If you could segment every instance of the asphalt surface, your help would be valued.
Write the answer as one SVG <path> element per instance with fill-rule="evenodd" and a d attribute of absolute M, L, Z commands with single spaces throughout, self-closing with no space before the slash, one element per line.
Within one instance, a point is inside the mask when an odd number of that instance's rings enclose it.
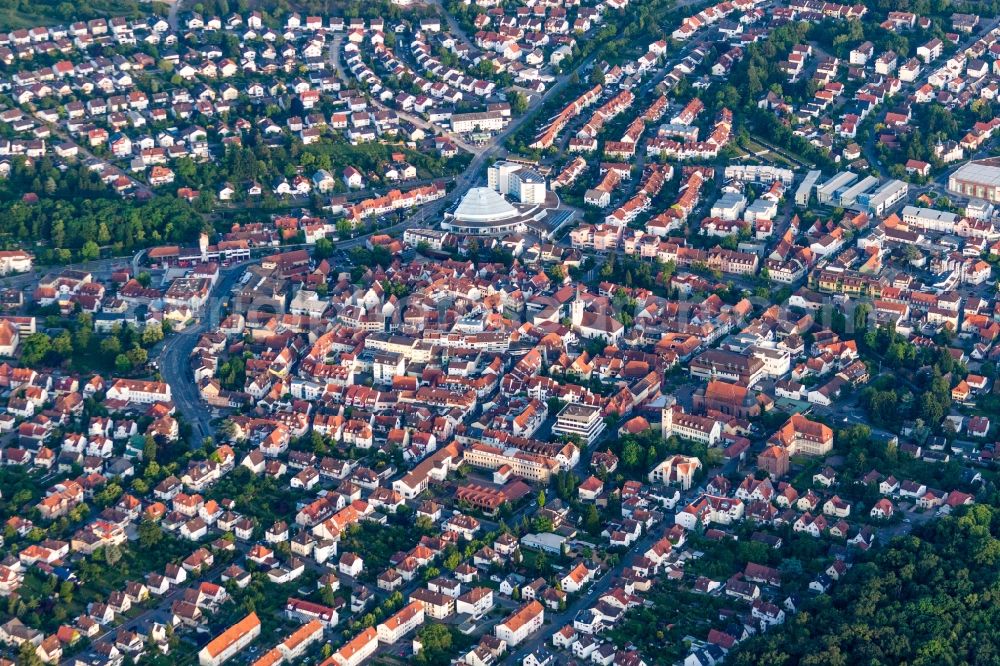
<path fill-rule="evenodd" d="M 208 405 L 202 402 L 190 365 L 190 356 L 201 335 L 218 326 L 222 307 L 230 292 L 248 266 L 257 261 L 253 261 L 222 269 L 220 278 L 213 289 L 199 322 L 169 337 L 163 343 L 157 358 L 161 379 L 170 386 L 173 402 L 191 425 L 197 437 L 192 439 L 192 446 L 200 445 L 203 438 L 214 434 L 210 424 L 211 416 Z"/>

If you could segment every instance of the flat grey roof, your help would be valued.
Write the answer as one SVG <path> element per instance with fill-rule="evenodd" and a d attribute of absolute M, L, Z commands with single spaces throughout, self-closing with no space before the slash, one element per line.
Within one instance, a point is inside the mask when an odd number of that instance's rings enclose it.
<path fill-rule="evenodd" d="M 951 176 L 963 180 L 972 181 L 980 184 L 993 186 L 1000 185 L 1000 164 L 989 163 L 983 161 L 979 162 L 968 162 L 957 169 Z"/>

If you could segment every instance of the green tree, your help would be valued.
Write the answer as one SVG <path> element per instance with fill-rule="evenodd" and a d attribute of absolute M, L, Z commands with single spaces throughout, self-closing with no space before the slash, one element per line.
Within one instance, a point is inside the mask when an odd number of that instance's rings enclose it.
<path fill-rule="evenodd" d="M 585 508 L 583 514 L 583 526 L 585 531 L 592 535 L 598 535 L 601 531 L 601 524 L 600 517 L 596 508 L 593 504 L 588 504 Z"/>
<path fill-rule="evenodd" d="M 940 424 L 946 414 L 946 407 L 933 392 L 928 391 L 920 395 L 918 412 L 920 417 L 926 422 L 933 425 Z"/>
<path fill-rule="evenodd" d="M 113 544 L 111 544 L 104 548 L 104 558 L 107 564 L 112 567 L 120 561 L 122 557 L 122 551 L 120 546 Z"/>
<path fill-rule="evenodd" d="M 925 666 L 941 664 L 992 664 L 1000 662 L 1000 644 L 993 629 L 996 602 L 987 591 L 996 589 L 1000 549 L 996 508 L 978 503 L 955 514 L 915 527 L 911 535 L 895 538 L 857 563 L 827 594 L 805 599 L 794 619 L 741 643 L 726 659 L 738 666 L 748 666 L 765 663 L 813 665 L 852 664 L 907 664 Z M 786 557 L 779 569 L 790 571 L 785 565 L 795 560 L 801 572 L 802 561 Z M 921 617 L 927 621 L 915 626 L 899 619 Z M 976 645 L 975 654 L 968 653 L 968 645 Z"/>
<path fill-rule="evenodd" d="M 100 345 L 100 349 L 103 355 L 108 358 L 113 358 L 119 354 L 121 350 L 121 344 L 118 338 L 114 336 L 109 336 L 101 341 Z"/>
<path fill-rule="evenodd" d="M 123 488 L 116 482 L 111 482 L 95 496 L 97 503 L 103 507 L 107 507 L 115 503 L 120 498 L 123 493 Z"/>
<path fill-rule="evenodd" d="M 21 359 L 24 365 L 29 366 L 40 365 L 52 350 L 52 341 L 50 337 L 44 333 L 39 332 L 27 336 L 21 343 Z"/>
<path fill-rule="evenodd" d="M 18 650 L 17 666 L 44 666 L 44 662 L 40 658 L 37 653 L 35 644 L 29 641 L 24 641 L 20 646 Z"/>
<path fill-rule="evenodd" d="M 326 238 L 319 238 L 314 245 L 314 257 L 318 260 L 328 258 L 333 255 L 334 247 L 332 242 Z"/>
<path fill-rule="evenodd" d="M 115 368 L 118 373 L 123 374 L 130 372 L 132 370 L 133 366 L 132 360 L 128 354 L 118 354 L 115 358 Z"/>
<path fill-rule="evenodd" d="M 145 549 L 149 549 L 154 547 L 161 542 L 163 535 L 161 528 L 157 523 L 148 519 L 142 521 L 138 529 L 138 537 L 140 545 Z"/>
<path fill-rule="evenodd" d="M 73 336 L 73 348 L 79 355 L 88 352 L 92 338 L 92 319 L 89 313 L 80 313 L 77 318 L 77 326 Z"/>
<path fill-rule="evenodd" d="M 157 450 L 157 444 L 155 440 L 152 436 L 147 434 L 143 438 L 143 460 L 148 464 L 156 462 Z"/>
<path fill-rule="evenodd" d="M 52 340 L 52 350 L 62 358 L 69 357 L 73 352 L 74 347 L 72 337 L 67 329 L 65 330 Z"/>
<path fill-rule="evenodd" d="M 546 269 L 546 275 L 555 282 L 560 283 L 564 281 L 567 276 L 564 266 L 560 264 L 556 264 Z"/>
<path fill-rule="evenodd" d="M 511 112 L 516 115 L 523 115 L 527 109 L 528 104 L 525 95 L 519 92 L 514 92 L 509 95 L 509 101 L 511 108 Z"/>
<path fill-rule="evenodd" d="M 446 666 L 451 663 L 453 640 L 450 629 L 444 624 L 433 623 L 425 625 L 417 632 L 417 639 L 421 645 L 421 650 L 413 658 L 414 663 L 424 666 Z"/>
<path fill-rule="evenodd" d="M 128 356 L 130 363 L 134 366 L 142 366 L 148 361 L 148 352 L 144 349 L 140 347 L 134 347 L 125 354 Z"/>
<path fill-rule="evenodd" d="M 81 248 L 81 259 L 84 261 L 92 261 L 98 259 L 100 256 L 100 248 L 96 242 L 88 239 Z"/>
<path fill-rule="evenodd" d="M 159 342 L 163 339 L 164 335 L 162 327 L 159 323 L 151 323 L 144 328 L 142 336 L 142 344 L 147 347 L 149 347 Z"/>
<path fill-rule="evenodd" d="M 629 439 L 624 445 L 622 452 L 622 463 L 625 467 L 633 470 L 638 468 L 643 457 L 643 453 L 641 445 L 633 439 Z"/>

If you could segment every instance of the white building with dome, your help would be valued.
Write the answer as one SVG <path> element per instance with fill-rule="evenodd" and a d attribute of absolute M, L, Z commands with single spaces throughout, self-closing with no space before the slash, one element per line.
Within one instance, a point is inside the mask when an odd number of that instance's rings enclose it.
<path fill-rule="evenodd" d="M 474 187 L 467 192 L 454 210 L 445 214 L 442 224 L 443 229 L 459 234 L 478 236 L 501 236 L 530 231 L 542 237 L 548 238 L 555 227 L 568 221 L 572 216 L 572 212 L 559 211 L 559 200 L 555 193 L 548 192 L 543 200 L 533 203 L 512 203 L 491 187 Z"/>
<path fill-rule="evenodd" d="M 459 204 L 454 213 L 455 218 L 462 221 L 486 223 L 499 222 L 520 216 L 518 210 L 500 194 L 490 188 L 482 187 L 471 188 Z"/>

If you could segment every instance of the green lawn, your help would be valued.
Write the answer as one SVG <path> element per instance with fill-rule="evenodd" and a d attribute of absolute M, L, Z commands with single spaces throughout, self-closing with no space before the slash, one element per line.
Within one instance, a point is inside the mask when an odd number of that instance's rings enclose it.
<path fill-rule="evenodd" d="M 33 3 L 21 3 L 23 8 L 9 8 L 0 10 L 0 30 L 9 31 L 21 28 L 28 28 L 41 25 L 49 25 L 70 22 L 59 15 L 57 9 L 60 2 L 56 0 L 33 0 Z M 71 6 L 79 13 L 74 15 L 73 20 L 84 20 L 100 16 L 108 18 L 115 16 L 138 17 L 140 13 L 138 3 L 133 0 L 116 0 L 112 2 L 105 0 L 95 0 L 92 4 L 82 3 Z M 23 6 L 29 6 L 32 11 L 24 11 Z"/>

